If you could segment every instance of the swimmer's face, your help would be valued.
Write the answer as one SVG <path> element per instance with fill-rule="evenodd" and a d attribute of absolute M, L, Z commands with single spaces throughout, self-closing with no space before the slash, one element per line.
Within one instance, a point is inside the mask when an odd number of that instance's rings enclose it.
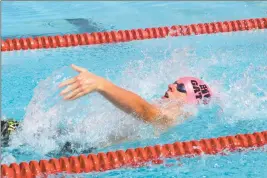
<path fill-rule="evenodd" d="M 186 99 L 186 92 L 185 88 L 183 84 L 178 84 L 177 82 L 173 82 L 175 83 L 168 85 L 168 89 L 165 93 L 165 95 L 161 98 L 166 99 L 177 99 L 185 101 Z"/>

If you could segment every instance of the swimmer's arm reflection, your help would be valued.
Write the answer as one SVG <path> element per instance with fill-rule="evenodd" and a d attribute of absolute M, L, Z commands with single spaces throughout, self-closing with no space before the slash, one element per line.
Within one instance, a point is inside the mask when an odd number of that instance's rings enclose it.
<path fill-rule="evenodd" d="M 85 95 L 95 91 L 99 92 L 102 95 L 108 100 L 116 106 L 125 112 L 129 114 L 135 113 L 137 117 L 145 121 L 158 125 L 167 125 L 171 124 L 174 119 L 173 113 L 170 113 L 170 111 L 163 110 L 151 104 L 142 98 L 138 95 L 130 91 L 124 89 L 117 86 L 111 82 L 101 77 L 89 72 L 84 68 L 74 65 L 71 67 L 79 73 L 77 76 L 62 82 L 58 87 L 67 87 L 60 93 L 65 100 L 74 100 Z"/>

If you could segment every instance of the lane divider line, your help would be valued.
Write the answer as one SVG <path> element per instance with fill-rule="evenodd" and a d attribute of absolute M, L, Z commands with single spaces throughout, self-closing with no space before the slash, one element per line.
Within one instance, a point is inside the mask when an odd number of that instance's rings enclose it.
<path fill-rule="evenodd" d="M 122 167 L 128 166 L 138 167 L 143 165 L 148 162 L 151 162 L 155 164 L 159 164 L 163 163 L 162 159 L 167 158 L 172 158 L 184 156 L 186 157 L 199 156 L 205 154 L 215 154 L 222 153 L 226 150 L 232 152 L 237 151 L 241 151 L 248 148 L 253 149 L 267 145 L 267 131 L 262 131 L 249 134 L 239 134 L 231 136 L 226 136 L 215 138 L 202 139 L 198 141 L 196 140 L 181 142 L 177 142 L 170 144 L 150 146 L 142 148 L 128 149 L 125 151 L 121 150 L 113 151 L 105 153 L 101 152 L 97 154 L 82 155 L 69 157 L 53 158 L 49 160 L 41 160 L 38 162 L 33 160 L 28 163 L 26 161 L 19 164 L 13 163 L 9 165 L 3 164 L 1 166 L 1 177 L 12 178 L 30 178 L 42 175 L 47 176 L 51 174 L 63 173 L 83 173 L 103 171 L 115 169 Z"/>
<path fill-rule="evenodd" d="M 127 42 L 136 40 L 140 40 L 160 38 L 164 38 L 168 36 L 174 37 L 194 35 L 209 34 L 242 31 L 246 31 L 256 29 L 267 29 L 267 18 L 255 18 L 253 19 L 248 19 L 227 21 L 206 23 L 202 23 L 187 25 L 178 25 L 150 28 L 140 29 L 124 30 L 104 32 L 98 32 L 78 34 L 71 34 L 52 36 L 43 36 L 31 38 L 17 38 L 11 39 L 1 40 L 1 51 L 28 50 L 36 49 L 68 47 L 86 45 L 102 44 L 123 42 Z"/>

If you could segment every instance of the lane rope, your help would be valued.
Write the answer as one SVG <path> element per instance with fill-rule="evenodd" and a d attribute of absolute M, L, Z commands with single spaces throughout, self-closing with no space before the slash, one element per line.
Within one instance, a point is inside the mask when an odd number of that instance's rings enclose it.
<path fill-rule="evenodd" d="M 103 153 L 84 155 L 66 157 L 62 157 L 58 159 L 54 158 L 48 160 L 32 161 L 28 162 L 23 162 L 19 164 L 13 163 L 9 165 L 3 164 L 1 166 L 1 173 L 2 177 L 11 178 L 30 178 L 42 175 L 46 176 L 59 173 L 83 173 L 103 171 L 115 169 L 127 166 L 127 167 L 131 166 L 138 167 L 143 165 L 148 162 L 151 162 L 155 164 L 162 164 L 164 158 L 172 158 L 184 156 L 185 157 L 189 157 L 207 154 L 215 154 L 222 153 L 226 150 L 231 152 L 238 151 L 242 151 L 249 148 L 254 149 L 267 145 L 267 131 L 262 131 L 249 134 L 239 134 L 231 136 L 222 136 L 222 137 L 188 141 L 182 142 L 177 142 L 170 144 L 159 145 L 143 147 L 144 148 L 127 149 L 126 151 L 120 150 Z"/>
<path fill-rule="evenodd" d="M 207 34 L 223 33 L 228 32 L 245 31 L 257 29 L 267 29 L 267 18 L 255 18 L 253 19 L 249 19 L 226 21 L 218 22 L 202 23 L 187 25 L 178 25 L 150 28 L 140 29 L 124 30 L 105 32 L 98 32 L 78 34 L 71 34 L 52 36 L 43 36 L 31 38 L 17 38 L 11 39 L 1 40 L 1 51 L 27 50 L 47 48 L 56 48 L 77 46 L 86 45 L 102 44 L 123 42 L 127 42 L 137 40 L 141 40 L 159 38 L 164 38 L 168 36 L 173 37 Z"/>

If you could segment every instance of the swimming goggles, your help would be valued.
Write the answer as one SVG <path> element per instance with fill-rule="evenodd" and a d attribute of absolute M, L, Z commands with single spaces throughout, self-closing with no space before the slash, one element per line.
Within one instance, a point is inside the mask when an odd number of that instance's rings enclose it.
<path fill-rule="evenodd" d="M 178 89 L 176 90 L 182 93 L 186 93 L 186 90 L 184 84 L 175 82 L 173 83 L 177 85 L 176 89 Z"/>

